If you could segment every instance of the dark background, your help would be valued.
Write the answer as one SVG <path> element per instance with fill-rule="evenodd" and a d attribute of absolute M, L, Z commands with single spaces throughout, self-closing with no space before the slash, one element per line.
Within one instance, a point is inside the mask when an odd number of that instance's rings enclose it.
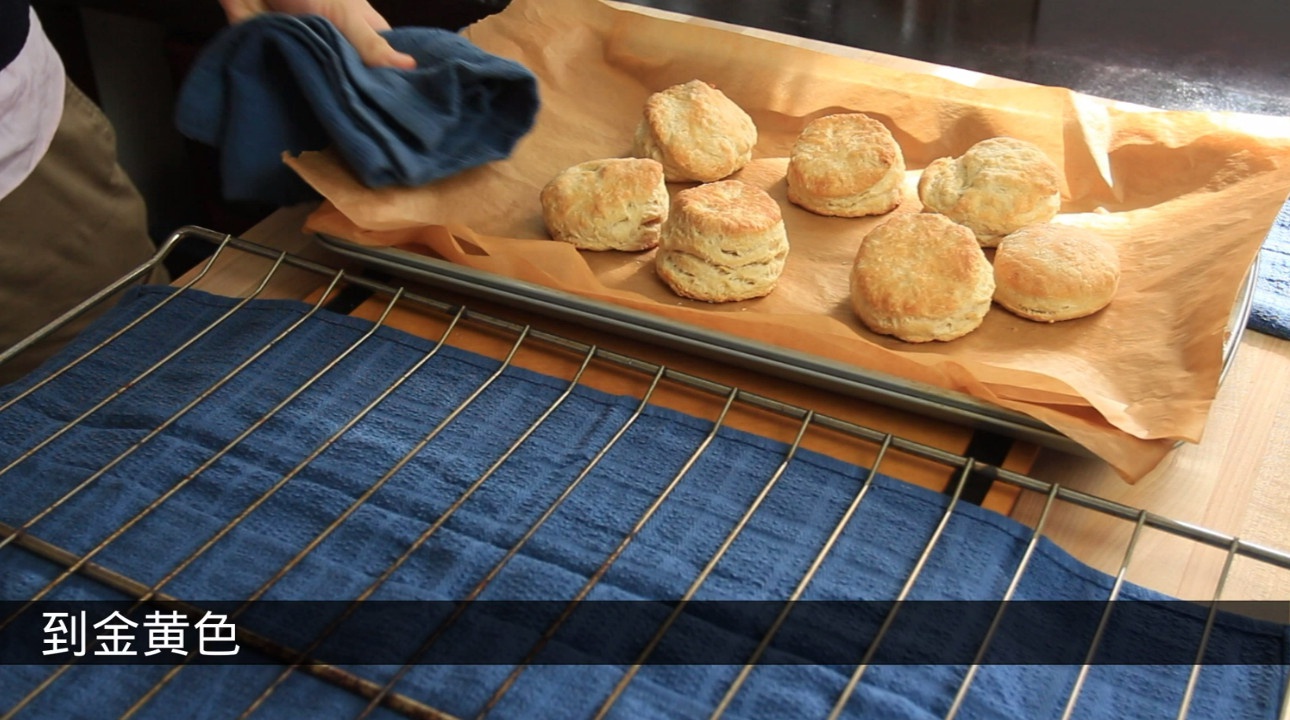
<path fill-rule="evenodd" d="M 1290 2 L 1281 0 L 986 0 L 632 0 L 639 4 L 1043 84 L 1062 86 L 1093 95 L 1169 109 L 1231 110 L 1290 116 L 1290 56 L 1283 38 L 1290 29 Z M 159 241 L 179 226 L 190 223 L 239 234 L 274 209 L 224 202 L 219 196 L 214 152 L 180 137 L 171 122 L 174 94 L 196 52 L 226 24 L 217 0 L 34 0 L 37 12 L 64 59 L 70 77 L 102 106 L 117 130 L 121 162 L 149 201 L 151 233 Z M 373 0 L 392 23 L 456 29 L 503 8 L 507 0 Z"/>

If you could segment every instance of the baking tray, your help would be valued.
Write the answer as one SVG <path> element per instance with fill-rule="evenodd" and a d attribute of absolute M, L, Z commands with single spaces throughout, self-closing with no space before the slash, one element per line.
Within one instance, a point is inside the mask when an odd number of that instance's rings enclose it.
<path fill-rule="evenodd" d="M 1074 454 L 1092 456 L 1091 452 L 1044 422 L 961 393 L 770 344 L 591 299 L 560 290 L 452 263 L 438 258 L 398 248 L 366 246 L 325 234 L 316 235 L 321 244 L 330 250 L 368 266 L 380 268 L 399 277 L 674 349 L 918 414 Z M 1258 262 L 1257 256 L 1246 276 L 1232 310 L 1224 346 L 1220 385 L 1233 361 L 1251 309 Z"/>

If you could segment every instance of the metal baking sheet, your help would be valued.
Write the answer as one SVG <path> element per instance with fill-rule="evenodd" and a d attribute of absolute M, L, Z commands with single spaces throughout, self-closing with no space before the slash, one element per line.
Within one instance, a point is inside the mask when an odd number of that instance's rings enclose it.
<path fill-rule="evenodd" d="M 995 406 L 968 395 L 769 344 L 590 299 L 548 287 L 479 270 L 399 248 L 365 246 L 321 233 L 317 238 L 327 249 L 371 267 L 380 268 L 400 277 L 476 297 L 747 368 L 895 408 L 1075 454 L 1090 455 L 1088 450 L 1048 425 L 1026 415 Z M 1228 373 L 1250 312 L 1258 261 L 1249 270 L 1232 313 L 1224 351 L 1223 378 Z"/>

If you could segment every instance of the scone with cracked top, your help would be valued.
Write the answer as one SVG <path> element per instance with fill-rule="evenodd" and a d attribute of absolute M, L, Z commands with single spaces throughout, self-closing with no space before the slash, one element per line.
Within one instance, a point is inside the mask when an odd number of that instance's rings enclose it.
<path fill-rule="evenodd" d="M 982 247 L 994 247 L 1006 235 L 1027 225 L 1046 222 L 1055 217 L 1061 207 L 1061 185 L 1057 167 L 1040 148 L 1032 143 L 1011 137 L 996 137 L 977 142 L 957 158 L 937 158 L 925 168 L 918 183 L 918 194 L 926 209 L 939 213 L 971 229 Z"/>

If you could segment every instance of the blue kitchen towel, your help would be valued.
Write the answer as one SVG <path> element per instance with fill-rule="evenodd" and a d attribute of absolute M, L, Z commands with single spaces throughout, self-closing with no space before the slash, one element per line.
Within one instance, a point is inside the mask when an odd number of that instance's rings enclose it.
<path fill-rule="evenodd" d="M 207 607 L 262 596 L 238 624 L 297 648 L 309 645 L 347 602 L 364 594 L 374 611 L 318 648 L 319 657 L 381 684 L 414 659 L 394 691 L 454 716 L 586 718 L 606 699 L 659 624 L 722 546 L 727 548 L 673 627 L 613 706 L 612 718 L 708 717 L 834 530 L 843 528 L 774 642 L 728 707 L 728 718 L 826 717 L 949 504 L 945 496 L 878 474 L 845 525 L 846 511 L 870 477 L 863 467 L 724 427 L 705 445 L 713 421 L 652 406 L 579 386 L 566 395 L 567 380 L 523 370 L 419 338 L 325 311 L 304 319 L 308 306 L 292 301 L 256 299 L 213 326 L 235 301 L 194 291 L 148 288 L 135 291 L 41 371 L 0 391 L 0 521 L 161 591 Z M 939 718 L 945 715 L 992 613 L 1026 549 L 1030 529 L 994 512 L 958 505 L 874 660 L 846 704 L 844 718 Z M 1112 581 L 1045 540 L 1038 545 L 1005 621 L 959 712 L 965 718 L 1060 716 Z M 1148 611 L 1113 622 L 1079 699 L 1075 717 L 1174 718 L 1184 695 L 1205 609 L 1129 584 L 1122 595 Z M 1190 706 L 1192 718 L 1274 718 L 1288 678 L 1286 627 L 1221 614 Z M 109 665 L 85 660 L 36 693 L 58 667 L 37 662 L 10 663 L 0 674 L 0 713 L 24 701 L 26 718 L 120 716 L 170 670 L 169 665 Z M 236 718 L 283 672 L 247 646 L 240 664 L 194 663 L 162 685 L 135 717 Z M 12 640 L 25 623 L 13 604 L 32 597 L 94 612 L 119 596 L 80 573 L 60 579 L 61 568 L 13 543 L 0 550 L 0 663 L 41 644 Z M 298 670 L 266 697 L 255 717 L 355 717 L 365 704 L 359 697 Z M 45 385 L 9 404 L 42 377 L 139 317 L 140 323 Z M 585 587 L 585 601 L 545 642 L 541 638 Z M 744 526 L 739 522 L 782 465 L 783 472 Z M 177 357 L 157 366 L 182 340 L 206 331 Z M 541 641 L 547 643 L 525 670 L 518 666 Z M 423 656 L 413 654 L 433 634 L 440 640 Z M 477 602 L 454 610 L 477 588 Z"/>
<path fill-rule="evenodd" d="M 510 155 L 516 143 L 532 128 L 540 101 L 534 74 L 516 62 L 487 53 L 459 35 L 437 28 L 398 27 L 383 34 L 393 47 L 416 58 L 414 70 L 366 67 L 353 47 L 330 22 L 320 16 L 266 13 L 224 29 L 203 49 L 184 80 L 177 99 L 176 122 L 183 135 L 220 149 L 223 192 L 230 199 L 287 204 L 317 197 L 281 160 L 282 154 L 334 147 L 362 183 L 370 187 L 422 185 Z"/>
<path fill-rule="evenodd" d="M 1285 339 L 1290 339 L 1290 202 L 1286 203 L 1278 214 L 1261 250 L 1259 258 L 1259 271 L 1256 281 L 1248 325 L 1251 329 Z"/>

